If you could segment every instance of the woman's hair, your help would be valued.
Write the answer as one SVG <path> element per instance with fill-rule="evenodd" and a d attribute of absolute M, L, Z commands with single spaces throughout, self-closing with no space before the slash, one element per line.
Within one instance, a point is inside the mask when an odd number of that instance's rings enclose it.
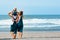
<path fill-rule="evenodd" d="M 24 16 L 23 15 L 23 11 L 20 11 L 20 15 Z"/>

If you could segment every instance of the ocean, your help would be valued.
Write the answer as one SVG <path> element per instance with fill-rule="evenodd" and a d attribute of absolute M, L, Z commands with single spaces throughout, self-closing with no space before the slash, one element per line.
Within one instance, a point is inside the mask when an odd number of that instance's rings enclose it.
<path fill-rule="evenodd" d="M 60 15 L 24 15 L 23 18 L 24 30 L 25 31 L 60 31 Z M 10 27 L 12 24 L 13 23 L 11 19 L 8 15 L 0 15 L 0 31 L 10 31 Z"/>

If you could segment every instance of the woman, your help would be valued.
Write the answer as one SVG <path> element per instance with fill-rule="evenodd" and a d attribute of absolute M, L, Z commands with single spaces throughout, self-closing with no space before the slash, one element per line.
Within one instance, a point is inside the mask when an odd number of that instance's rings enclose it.
<path fill-rule="evenodd" d="M 23 11 L 19 11 L 21 12 L 18 14 L 19 19 L 18 17 L 19 21 L 18 22 L 18 29 L 17 27 L 18 33 L 18 38 L 22 38 L 23 30 Z"/>

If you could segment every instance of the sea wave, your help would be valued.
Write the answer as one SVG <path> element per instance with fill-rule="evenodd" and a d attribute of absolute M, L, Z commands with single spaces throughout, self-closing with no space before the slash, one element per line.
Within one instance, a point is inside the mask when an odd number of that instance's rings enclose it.
<path fill-rule="evenodd" d="M 33 18 L 35 19 L 23 19 L 24 27 L 49 27 L 60 26 L 60 19 L 39 19 Z M 5 20 L 0 20 L 0 26 L 5 27 L 10 27 L 11 23 L 12 25 L 13 23 L 11 19 L 7 19 Z"/>

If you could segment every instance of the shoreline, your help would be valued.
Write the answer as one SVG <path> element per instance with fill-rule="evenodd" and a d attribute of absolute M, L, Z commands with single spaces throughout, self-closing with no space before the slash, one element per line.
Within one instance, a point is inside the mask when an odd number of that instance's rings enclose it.
<path fill-rule="evenodd" d="M 53 29 L 49 28 L 51 29 L 47 28 L 43 28 L 37 27 L 33 27 L 31 28 L 23 28 L 23 31 L 27 31 L 30 32 L 31 31 L 36 32 L 34 31 L 42 32 L 46 31 L 47 32 L 53 32 L 60 31 L 60 28 L 51 28 Z M 10 32 L 10 28 L 0 28 L 0 32 Z"/>
<path fill-rule="evenodd" d="M 60 31 L 56 31 L 52 32 L 51 30 L 51 32 L 47 31 L 42 32 L 44 31 L 37 32 L 39 31 L 24 31 L 23 34 L 23 36 L 21 40 L 38 40 L 36 39 L 41 40 L 39 39 L 44 40 L 60 40 Z M 11 32 L 0 32 L 0 40 L 9 40 L 7 39 L 12 40 L 10 33 Z M 18 40 L 18 39 L 19 38 L 15 39 Z"/>

